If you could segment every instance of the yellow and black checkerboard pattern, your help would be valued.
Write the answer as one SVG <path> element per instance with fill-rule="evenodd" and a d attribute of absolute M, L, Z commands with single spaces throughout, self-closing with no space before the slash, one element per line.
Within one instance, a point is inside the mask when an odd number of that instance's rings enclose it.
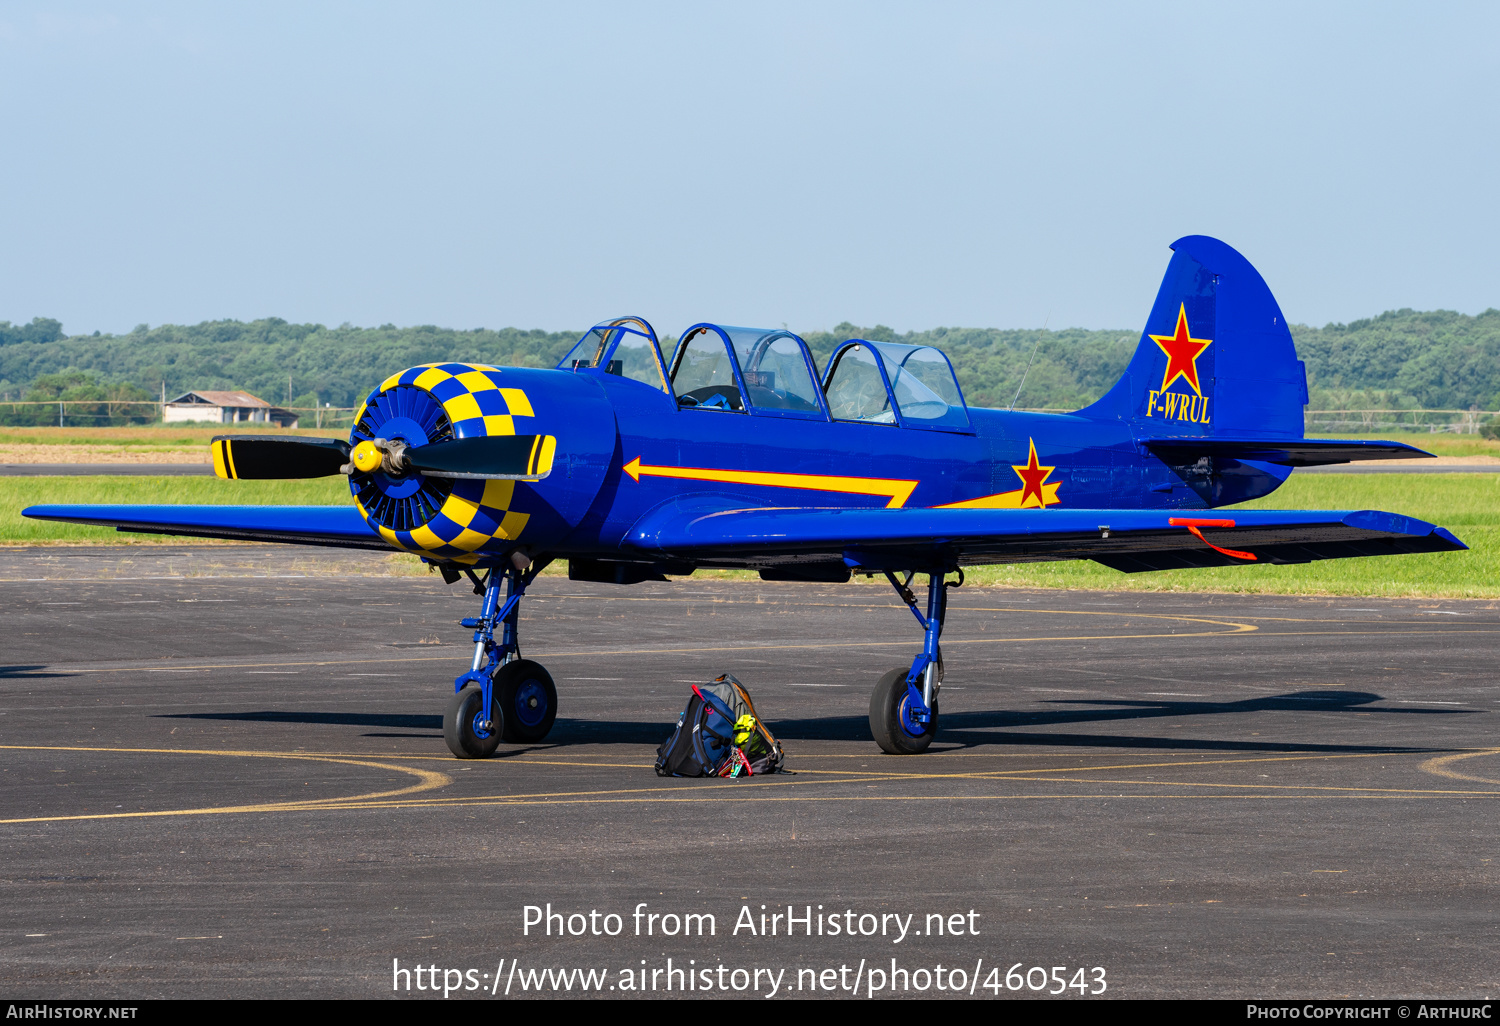
<path fill-rule="evenodd" d="M 521 389 L 504 387 L 501 369 L 482 365 L 443 363 L 415 367 L 388 378 L 376 391 L 383 392 L 400 385 L 410 385 L 427 391 L 440 403 L 458 438 L 509 435 L 516 434 L 515 417 L 535 417 L 529 399 Z M 364 411 L 363 406 L 355 418 L 357 424 Z"/>
<path fill-rule="evenodd" d="M 510 509 L 517 482 L 510 480 L 479 480 L 457 479 L 439 511 L 428 523 L 410 531 L 397 531 L 371 522 L 369 514 L 361 505 L 362 514 L 388 542 L 402 549 L 457 563 L 476 563 L 478 550 L 494 541 L 516 541 L 520 536 L 530 516 Z M 502 371 L 483 365 L 447 363 L 415 367 L 386 379 L 376 393 L 404 385 L 422 389 L 439 401 L 458 438 L 516 435 L 516 418 L 536 416 L 528 398 L 521 389 L 502 386 Z M 357 424 L 365 412 L 363 406 L 356 417 Z"/>

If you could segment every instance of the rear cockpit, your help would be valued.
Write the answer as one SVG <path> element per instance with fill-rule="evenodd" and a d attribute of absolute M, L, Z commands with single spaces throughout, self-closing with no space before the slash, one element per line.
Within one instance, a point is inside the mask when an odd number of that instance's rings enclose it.
<path fill-rule="evenodd" d="M 951 366 L 945 355 L 933 347 L 850 339 L 832 355 L 823 388 L 834 419 L 871 423 L 896 424 L 904 427 L 967 432 L 972 429 L 962 394 Z"/>

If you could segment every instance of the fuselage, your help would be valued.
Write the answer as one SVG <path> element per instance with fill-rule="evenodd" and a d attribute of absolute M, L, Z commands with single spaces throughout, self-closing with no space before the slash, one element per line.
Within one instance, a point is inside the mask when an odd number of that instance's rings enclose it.
<path fill-rule="evenodd" d="M 514 406 L 506 416 L 452 420 L 458 438 L 485 432 L 543 433 L 557 437 L 556 460 L 547 478 L 536 482 L 490 482 L 486 494 L 508 523 L 462 555 L 423 543 L 424 535 L 380 533 L 399 547 L 458 563 L 484 563 L 516 550 L 563 557 L 629 558 L 626 534 L 641 517 L 668 502 L 696 501 L 705 508 L 826 507 L 858 508 L 909 507 L 1199 509 L 1267 494 L 1284 479 L 1285 469 L 1241 464 L 1231 492 L 1195 488 L 1191 473 L 1170 467 L 1138 445 L 1127 422 L 1069 414 L 1042 414 L 969 408 L 967 429 L 930 429 L 895 423 L 850 422 L 824 417 L 790 417 L 752 408 L 749 412 L 680 405 L 674 394 L 640 381 L 595 369 L 484 368 L 487 382 L 503 382 Z"/>

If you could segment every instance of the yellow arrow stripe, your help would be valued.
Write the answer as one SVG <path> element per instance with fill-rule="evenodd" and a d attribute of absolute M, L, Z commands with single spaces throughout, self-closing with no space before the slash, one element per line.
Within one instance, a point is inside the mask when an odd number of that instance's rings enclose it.
<path fill-rule="evenodd" d="M 681 479 L 790 488 L 818 491 L 883 496 L 890 498 L 886 508 L 901 508 L 920 482 L 913 480 L 903 480 L 780 473 L 643 465 L 638 457 L 621 468 L 638 482 L 643 475 Z"/>
<path fill-rule="evenodd" d="M 995 509 L 1022 508 L 1022 500 L 1024 489 L 1017 490 L 941 505 L 934 508 L 943 509 L 972 508 Z M 1058 495 L 1059 483 L 1044 483 L 1042 487 L 1045 506 L 1060 502 Z M 1042 505 L 1033 493 L 1027 504 L 1029 508 L 1037 508 Z"/>

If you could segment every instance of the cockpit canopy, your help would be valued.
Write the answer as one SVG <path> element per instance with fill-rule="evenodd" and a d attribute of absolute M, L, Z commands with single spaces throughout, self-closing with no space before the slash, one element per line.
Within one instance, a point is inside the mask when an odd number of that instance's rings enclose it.
<path fill-rule="evenodd" d="M 699 324 L 688 329 L 680 343 L 671 374 L 679 405 L 744 412 L 748 407 L 758 413 L 809 419 L 826 419 L 810 357 L 804 341 L 788 331 Z"/>
<path fill-rule="evenodd" d="M 830 360 L 824 388 L 832 416 L 837 420 L 898 424 L 907 427 L 962 431 L 972 429 L 964 401 L 951 365 L 944 354 L 932 347 L 852 339 L 836 351 Z"/>
<path fill-rule="evenodd" d="M 851 339 L 834 352 L 820 384 L 807 343 L 790 331 L 717 325 L 702 321 L 685 331 L 667 372 L 653 327 L 641 318 L 625 317 L 600 323 L 590 330 L 561 361 L 558 368 L 609 374 L 638 381 L 675 396 L 679 408 L 818 420 L 834 420 L 964 432 L 972 430 L 965 404 L 949 360 L 934 347 Z"/>

